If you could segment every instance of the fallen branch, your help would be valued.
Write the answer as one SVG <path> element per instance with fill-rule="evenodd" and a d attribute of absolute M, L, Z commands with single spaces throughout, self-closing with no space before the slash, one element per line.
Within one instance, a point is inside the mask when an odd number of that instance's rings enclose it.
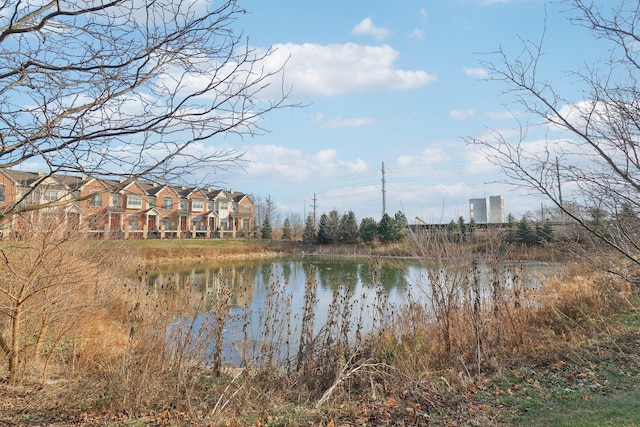
<path fill-rule="evenodd" d="M 386 366 L 381 363 L 367 363 L 371 360 L 368 360 L 354 367 L 350 368 L 353 357 L 353 355 L 348 362 L 344 366 L 337 377 L 333 384 L 326 390 L 316 404 L 316 408 L 320 407 L 327 402 L 333 393 L 336 388 L 359 371 L 369 368 L 376 370 L 381 367 Z"/>

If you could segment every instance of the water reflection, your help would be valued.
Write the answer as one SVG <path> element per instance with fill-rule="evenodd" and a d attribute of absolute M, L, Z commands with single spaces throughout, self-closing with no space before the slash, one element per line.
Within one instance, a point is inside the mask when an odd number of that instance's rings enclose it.
<path fill-rule="evenodd" d="M 267 352 L 280 359 L 293 357 L 301 343 L 301 336 L 305 334 L 316 335 L 330 323 L 340 329 L 346 339 L 374 328 L 393 313 L 396 306 L 405 301 L 409 278 L 420 268 L 419 264 L 406 260 L 374 260 L 347 258 L 296 257 L 264 261 L 240 261 L 221 264 L 185 266 L 168 266 L 150 273 L 143 279 L 155 295 L 188 290 L 200 293 L 204 299 L 199 326 L 208 320 L 206 312 L 226 310 L 223 356 L 226 362 L 241 364 L 265 351 L 265 346 L 272 347 Z M 217 303 L 226 291 L 230 296 L 230 306 L 218 307 Z M 202 299 L 192 298 L 194 306 L 201 303 Z"/>
<path fill-rule="evenodd" d="M 219 362 L 240 365 L 249 363 L 258 364 L 266 358 L 270 361 L 274 359 L 294 361 L 302 349 L 319 344 L 315 341 L 320 335 L 332 337 L 325 345 L 345 345 L 386 324 L 404 307 L 416 300 L 428 306 L 430 279 L 434 277 L 422 264 L 414 260 L 301 257 L 292 257 L 267 260 L 240 261 L 185 267 L 167 266 L 142 278 L 157 297 L 186 291 L 198 294 L 200 298 L 192 298 L 193 308 L 200 311 L 195 320 L 195 328 L 221 329 L 220 341 L 210 340 L 208 354 L 221 354 Z M 491 271 L 488 266 L 478 265 L 477 269 L 480 273 L 475 279 L 483 282 L 480 287 L 490 290 L 492 285 Z M 515 278 L 512 268 L 504 267 L 497 274 L 502 275 L 500 281 L 512 287 Z"/>

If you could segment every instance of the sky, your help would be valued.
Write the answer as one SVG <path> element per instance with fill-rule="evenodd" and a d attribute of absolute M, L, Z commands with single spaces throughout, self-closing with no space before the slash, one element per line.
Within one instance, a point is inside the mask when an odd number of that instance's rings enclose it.
<path fill-rule="evenodd" d="M 403 212 L 412 224 L 417 216 L 430 223 L 446 223 L 461 216 L 469 220 L 469 199 L 501 195 L 505 202 L 505 212 L 519 218 L 528 212 L 539 210 L 546 200 L 500 181 L 505 178 L 465 138 L 486 138 L 492 130 L 511 136 L 517 128 L 513 113 L 520 114 L 504 83 L 489 80 L 488 70 L 483 65 L 499 48 L 515 58 L 522 49 L 522 40 L 540 41 L 544 34 L 542 73 L 560 90 L 575 91 L 567 71 L 604 53 L 586 30 L 567 21 L 572 12 L 562 2 L 537 0 L 406 0 L 391 2 L 364 0 L 306 2 L 287 0 L 240 0 L 240 5 L 249 11 L 234 24 L 243 31 L 251 46 L 262 51 L 273 50 L 269 60 L 272 64 L 285 62 L 284 85 L 291 90 L 287 102 L 304 106 L 273 111 L 264 118 L 265 133 L 236 140 L 232 138 L 222 141 L 245 153 L 243 167 L 215 175 L 225 187 L 273 201 L 282 217 L 291 213 L 320 215 L 335 209 L 341 214 L 352 210 L 358 218 L 381 219 L 384 201 L 385 213 Z"/>

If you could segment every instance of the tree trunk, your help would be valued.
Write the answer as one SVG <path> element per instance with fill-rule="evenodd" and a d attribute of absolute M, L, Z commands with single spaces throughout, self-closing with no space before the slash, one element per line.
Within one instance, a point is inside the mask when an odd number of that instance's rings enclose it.
<path fill-rule="evenodd" d="M 17 377 L 18 358 L 20 349 L 20 333 L 22 317 L 22 301 L 17 301 L 13 311 L 12 326 L 12 338 L 9 356 L 9 366 L 8 364 L 9 376 L 8 381 L 13 384 L 16 381 Z"/>

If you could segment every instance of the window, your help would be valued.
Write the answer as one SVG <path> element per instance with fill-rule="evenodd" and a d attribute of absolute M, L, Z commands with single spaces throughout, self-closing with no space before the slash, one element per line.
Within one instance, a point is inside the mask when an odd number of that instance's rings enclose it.
<path fill-rule="evenodd" d="M 151 196 L 147 198 L 148 206 L 151 208 L 155 208 L 156 206 L 156 197 Z"/>
<path fill-rule="evenodd" d="M 219 208 L 220 210 L 224 210 L 228 209 L 228 203 L 226 202 L 219 202 Z"/>
<path fill-rule="evenodd" d="M 113 194 L 111 198 L 111 206 L 121 206 L 121 195 L 117 194 Z"/>
<path fill-rule="evenodd" d="M 192 210 L 195 211 L 203 211 L 204 205 L 204 201 L 201 199 L 193 199 L 192 202 Z"/>
<path fill-rule="evenodd" d="M 162 207 L 165 209 L 171 210 L 173 206 L 173 200 L 171 196 L 164 196 L 163 199 L 163 203 Z"/>
<path fill-rule="evenodd" d="M 5 202 L 5 186 L 4 184 L 0 184 L 0 203 Z"/>
<path fill-rule="evenodd" d="M 250 212 L 251 210 L 251 206 L 249 205 L 243 205 L 243 212 Z"/>
<path fill-rule="evenodd" d="M 141 208 L 142 206 L 142 196 L 138 195 L 128 195 L 127 198 L 127 208 Z"/>
<path fill-rule="evenodd" d="M 211 211 L 214 209 L 214 205 L 213 201 L 209 201 L 207 204 L 207 208 L 210 212 Z"/>
<path fill-rule="evenodd" d="M 88 199 L 88 203 L 87 203 L 89 207 L 101 207 L 102 205 L 102 194 L 94 190 L 89 193 L 92 195 L 90 199 Z"/>
<path fill-rule="evenodd" d="M 195 230 L 202 230 L 201 220 L 202 219 L 198 217 L 193 219 L 192 224 Z"/>
<path fill-rule="evenodd" d="M 185 199 L 181 199 L 179 205 L 181 210 L 186 210 L 187 208 L 187 200 Z"/>
<path fill-rule="evenodd" d="M 58 190 L 47 189 L 44 193 L 44 198 L 45 202 L 54 202 L 58 200 L 59 196 L 59 192 Z"/>

